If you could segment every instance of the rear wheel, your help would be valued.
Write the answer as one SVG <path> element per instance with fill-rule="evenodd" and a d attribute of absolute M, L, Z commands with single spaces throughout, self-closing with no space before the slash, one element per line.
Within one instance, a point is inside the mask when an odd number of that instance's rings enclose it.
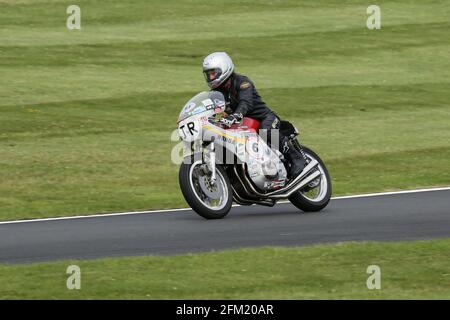
<path fill-rule="evenodd" d="M 321 173 L 320 176 L 311 182 L 306 186 L 289 197 L 289 201 L 302 211 L 309 212 L 319 211 L 327 206 L 331 198 L 332 188 L 330 175 L 324 163 L 316 153 L 310 149 L 302 146 L 302 148 L 306 156 L 310 160 L 314 159 L 319 162 L 318 169 Z"/>
<path fill-rule="evenodd" d="M 230 182 L 222 166 L 216 164 L 216 179 L 213 184 L 211 178 L 211 173 L 206 165 L 200 160 L 194 161 L 192 157 L 191 161 L 186 161 L 181 164 L 179 175 L 179 182 L 181 190 L 185 199 L 193 210 L 201 216 L 207 219 L 220 219 L 227 215 L 231 208 L 232 204 L 232 192 Z"/>

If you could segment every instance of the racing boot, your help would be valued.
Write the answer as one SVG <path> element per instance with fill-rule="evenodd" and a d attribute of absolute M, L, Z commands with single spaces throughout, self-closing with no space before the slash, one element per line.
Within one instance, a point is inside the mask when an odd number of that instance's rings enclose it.
<path fill-rule="evenodd" d="M 291 141 L 284 141 L 283 146 L 283 154 L 286 160 L 288 161 L 289 165 L 288 174 L 289 178 L 294 178 L 298 176 L 302 171 L 306 165 L 307 164 L 301 152 L 299 151 L 293 146 Z"/>

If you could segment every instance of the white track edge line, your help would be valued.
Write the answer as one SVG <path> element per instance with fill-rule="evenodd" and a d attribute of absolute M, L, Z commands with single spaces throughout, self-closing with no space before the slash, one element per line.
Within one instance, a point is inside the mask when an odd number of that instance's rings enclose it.
<path fill-rule="evenodd" d="M 97 214 L 91 215 L 83 215 L 62 217 L 46 218 L 37 219 L 19 220 L 6 221 L 0 222 L 0 225 L 11 224 L 24 223 L 37 222 L 54 221 L 63 220 L 80 219 L 91 218 L 106 217 L 121 216 L 154 213 L 174 212 L 181 211 L 191 210 L 191 208 L 181 208 L 177 209 L 166 209 L 162 210 L 140 211 L 125 212 L 113 213 Z M 404 194 L 424 192 L 443 191 L 450 190 L 450 187 L 436 187 L 438 188 L 417 189 L 397 191 L 375 193 L 354 195 L 333 197 L 332 196 L 331 200 L 339 200 L 357 198 L 372 197 L 390 195 Z M 289 201 L 279 201 L 278 204 L 289 203 Z M 239 207 L 240 205 L 235 204 L 233 207 Z"/>

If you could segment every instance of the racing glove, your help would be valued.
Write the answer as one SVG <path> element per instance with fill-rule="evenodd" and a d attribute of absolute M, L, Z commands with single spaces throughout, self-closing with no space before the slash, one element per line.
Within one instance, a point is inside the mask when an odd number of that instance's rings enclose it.
<path fill-rule="evenodd" d="M 224 117 L 220 119 L 220 123 L 228 127 L 231 127 L 233 124 L 238 123 L 243 120 L 243 115 L 239 113 L 235 113 L 228 116 Z"/>

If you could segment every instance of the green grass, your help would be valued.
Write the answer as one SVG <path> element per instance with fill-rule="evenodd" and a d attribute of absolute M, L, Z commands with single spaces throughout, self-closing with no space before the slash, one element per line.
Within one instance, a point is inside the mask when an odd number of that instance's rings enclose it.
<path fill-rule="evenodd" d="M 0 265 L 0 298 L 5 299 L 450 299 L 450 239 L 426 241 L 383 243 L 370 242 L 362 243 L 345 243 L 294 248 L 283 248 L 275 247 L 164 257 L 140 257 L 83 261 L 66 261 L 25 265 Z M 66 272 L 67 267 L 74 264 L 81 268 L 81 290 L 67 290 L 66 281 L 69 276 Z M 369 276 L 366 272 L 369 265 L 378 265 L 381 270 L 381 290 L 369 290 L 365 284 Z"/>
<path fill-rule="evenodd" d="M 449 157 L 450 153 L 450 40 L 448 36 L 450 9 L 449 1 L 378 1 L 382 11 L 382 30 L 369 31 L 365 26 L 367 2 L 361 1 L 217 1 L 213 4 L 209 1 L 76 1 L 82 12 L 82 30 L 68 31 L 65 26 L 67 1 L 0 0 L 0 220 L 160 208 L 186 207 L 177 183 L 177 166 L 170 162 L 170 151 L 174 144 L 170 139 L 180 109 L 193 94 L 206 89 L 200 67 L 202 57 L 213 51 L 225 50 L 234 58 L 238 71 L 251 77 L 265 100 L 281 116 L 294 122 L 302 131 L 302 141 L 320 154 L 329 166 L 336 195 L 420 187 L 450 185 Z"/>

